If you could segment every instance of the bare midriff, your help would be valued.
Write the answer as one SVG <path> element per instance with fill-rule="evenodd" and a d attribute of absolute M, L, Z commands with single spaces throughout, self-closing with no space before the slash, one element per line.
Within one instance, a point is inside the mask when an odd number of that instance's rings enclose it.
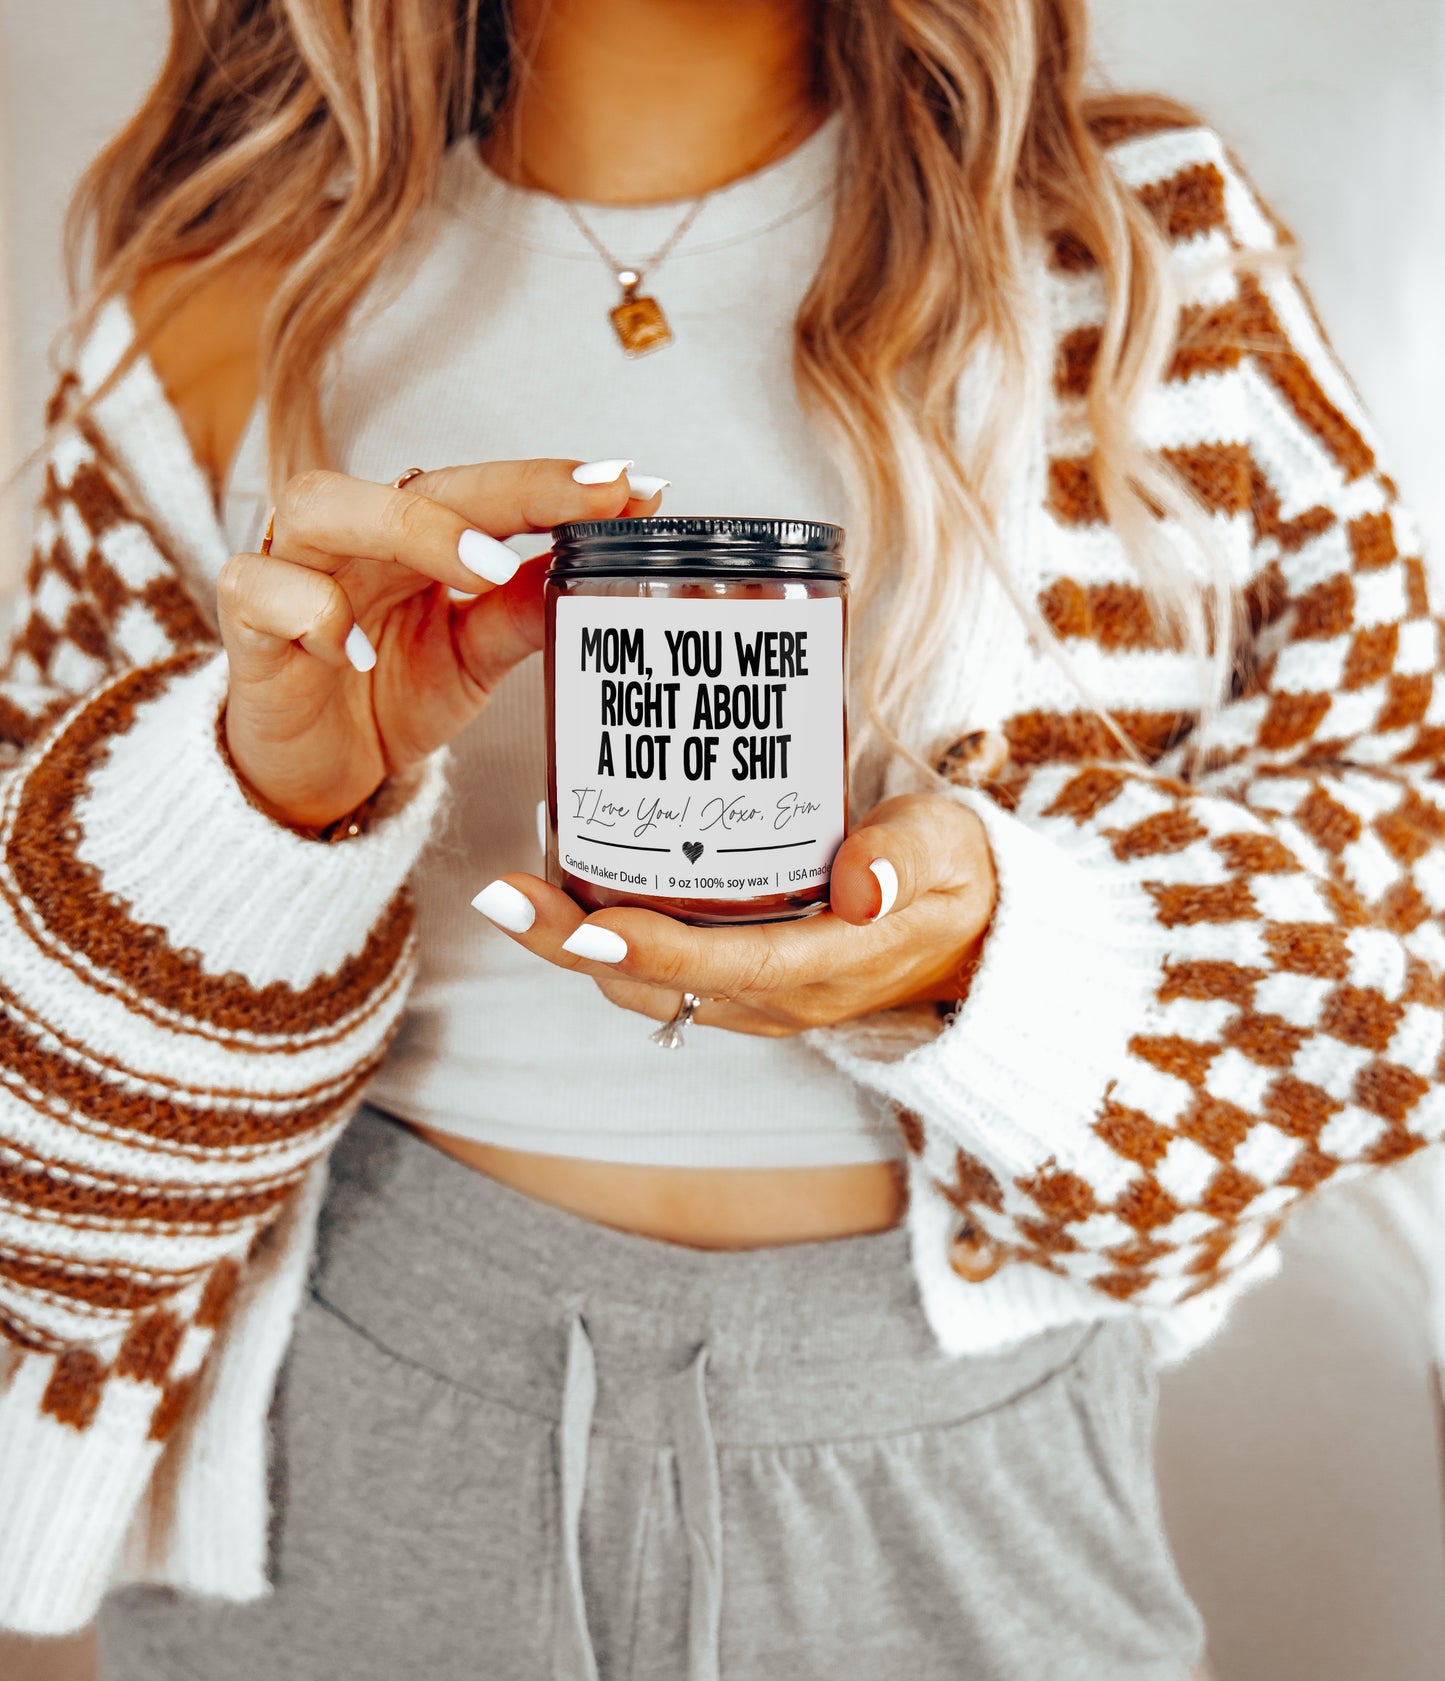
<path fill-rule="evenodd" d="M 902 1168 L 887 1162 L 813 1168 L 682 1168 L 610 1163 L 520 1151 L 469 1140 L 417 1125 L 413 1129 L 436 1148 L 518 1192 L 602 1225 L 665 1242 L 707 1250 L 748 1249 L 831 1240 L 888 1230 L 902 1218 L 905 1192 Z"/>

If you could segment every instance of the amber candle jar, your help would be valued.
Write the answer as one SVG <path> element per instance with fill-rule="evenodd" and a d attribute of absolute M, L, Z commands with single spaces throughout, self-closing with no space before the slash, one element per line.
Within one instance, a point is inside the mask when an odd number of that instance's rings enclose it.
<path fill-rule="evenodd" d="M 587 910 L 638 904 L 698 925 L 779 921 L 808 915 L 827 906 L 831 860 L 846 831 L 847 585 L 838 526 L 793 520 L 708 517 L 577 522 L 557 528 L 546 586 L 546 673 L 548 749 L 547 877 Z"/>

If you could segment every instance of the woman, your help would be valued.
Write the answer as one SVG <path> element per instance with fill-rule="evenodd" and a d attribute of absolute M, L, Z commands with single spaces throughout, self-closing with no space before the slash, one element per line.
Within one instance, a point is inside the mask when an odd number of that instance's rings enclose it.
<path fill-rule="evenodd" d="M 459 0 L 176 5 L 170 59 L 138 118 L 92 169 L 79 210 L 95 241 L 97 303 L 60 396 L 36 554 L 4 690 L 6 1071 L 0 1300 L 10 1371 L 0 1406 L 0 1625 L 46 1634 L 81 1627 L 119 1584 L 101 1627 L 107 1675 L 864 1676 L 1187 1676 L 1202 1635 L 1162 1539 L 1150 1463 L 1154 1365 L 1200 1343 L 1241 1288 L 1269 1271 L 1282 1212 L 1322 1180 L 1413 1151 L 1439 1133 L 1440 974 L 1437 637 L 1411 532 L 1265 213 L 1213 134 L 1157 100 L 1087 100 L 1079 1 L 517 0 L 509 11 Z M 857 601 L 854 830 L 835 859 L 830 913 L 781 927 L 698 931 L 638 909 L 584 913 L 538 876 L 540 570 L 504 541 L 573 518 L 655 514 L 668 508 L 844 520 Z M 607 316 L 629 296 L 651 296 L 674 341 L 632 361 Z M 706 999 L 677 1058 L 646 1042 L 687 991 Z"/>

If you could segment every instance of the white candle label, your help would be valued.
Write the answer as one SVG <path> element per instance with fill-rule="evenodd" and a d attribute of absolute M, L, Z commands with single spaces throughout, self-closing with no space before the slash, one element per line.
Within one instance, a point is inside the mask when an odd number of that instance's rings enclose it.
<path fill-rule="evenodd" d="M 558 848 L 561 865 L 573 875 L 620 890 L 683 899 L 744 900 L 800 890 L 825 880 L 844 833 L 843 610 L 838 598 L 729 601 L 563 596 L 556 604 L 554 659 Z"/>

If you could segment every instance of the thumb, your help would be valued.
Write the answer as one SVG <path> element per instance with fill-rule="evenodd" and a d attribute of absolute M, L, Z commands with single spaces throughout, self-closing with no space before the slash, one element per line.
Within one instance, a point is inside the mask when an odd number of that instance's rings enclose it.
<path fill-rule="evenodd" d="M 907 906 L 932 891 L 955 888 L 968 882 L 976 871 L 978 818 L 969 808 L 943 795 L 904 795 L 881 803 L 841 845 L 833 860 L 830 884 L 831 908 L 842 920 L 864 925 Z"/>
<path fill-rule="evenodd" d="M 456 648 L 467 675 L 488 695 L 514 666 L 542 647 L 544 638 L 543 586 L 550 553 L 523 564 L 507 584 L 491 590 L 457 609 Z"/>

